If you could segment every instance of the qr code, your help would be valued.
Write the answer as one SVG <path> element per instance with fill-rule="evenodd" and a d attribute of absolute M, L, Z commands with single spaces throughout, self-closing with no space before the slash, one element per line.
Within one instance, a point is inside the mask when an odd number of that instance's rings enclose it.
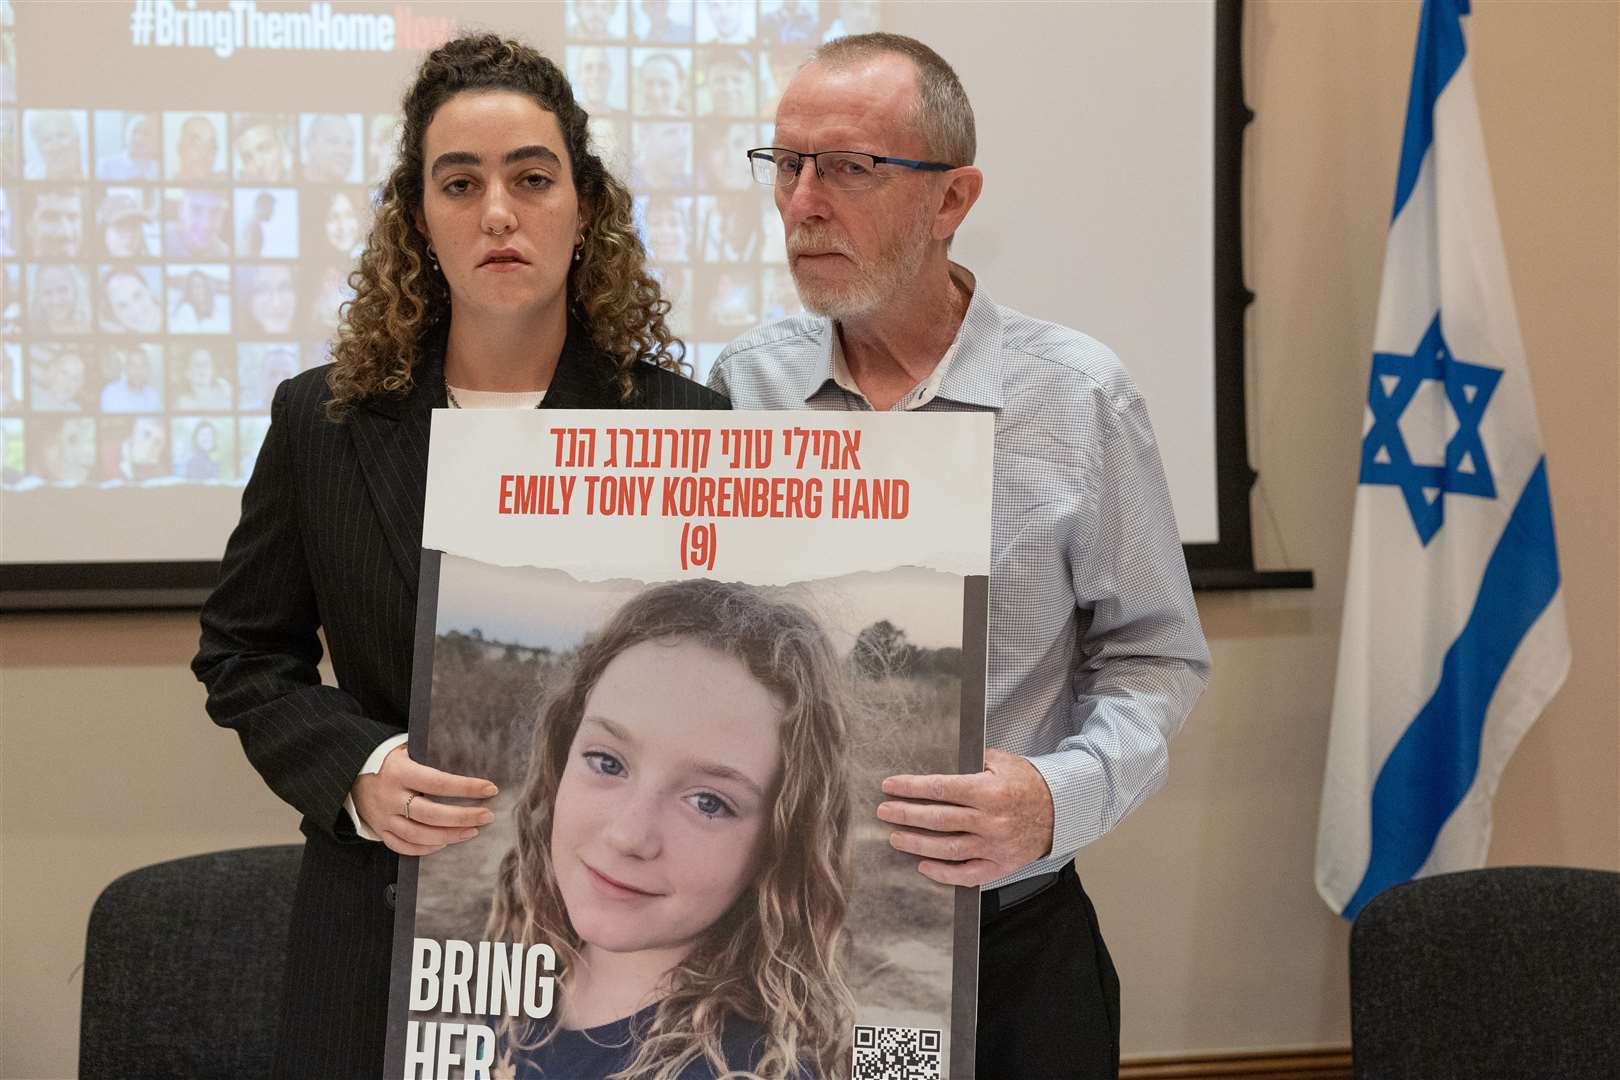
<path fill-rule="evenodd" d="M 854 1030 L 853 1064 L 851 1080 L 942 1080 L 942 1031 L 935 1029 L 857 1025 Z"/>

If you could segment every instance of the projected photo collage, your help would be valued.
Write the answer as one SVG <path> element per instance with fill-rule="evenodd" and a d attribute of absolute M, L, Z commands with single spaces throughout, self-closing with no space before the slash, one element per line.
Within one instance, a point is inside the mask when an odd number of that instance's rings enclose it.
<path fill-rule="evenodd" d="M 246 482 L 264 436 L 274 387 L 295 372 L 324 363 L 352 267 L 370 226 L 373 192 L 391 166 L 399 122 L 393 114 L 360 110 L 334 92 L 330 111 L 246 112 L 230 100 L 210 109 L 205 88 L 175 109 L 131 111 L 104 100 L 44 109 L 19 96 L 18 44 L 12 6 L 0 2 L 0 483 L 7 487 Z M 771 142 L 771 118 L 783 87 L 811 49 L 834 36 L 877 28 L 877 4 L 762 0 L 570 0 L 545 19 L 550 29 L 511 27 L 564 66 L 590 121 L 597 151 L 634 194 L 637 224 L 672 307 L 670 322 L 700 380 L 728 341 L 752 326 L 799 311 L 771 190 L 752 181 L 744 152 Z"/>
<path fill-rule="evenodd" d="M 772 119 L 782 90 L 813 47 L 835 37 L 878 29 L 878 4 L 765 0 L 567 0 L 565 66 L 577 98 L 591 114 L 593 139 L 604 159 L 635 195 L 636 218 L 653 266 L 672 304 L 671 329 L 686 342 L 695 376 L 702 380 L 726 343 L 747 329 L 801 310 L 787 266 L 781 226 L 770 190 L 752 181 L 745 152 L 772 143 Z"/>
<path fill-rule="evenodd" d="M 17 109 L 21 155 L 6 159 L 0 253 L 4 253 L 4 466 L 7 485 L 245 480 L 267 427 L 270 398 L 280 380 L 321 361 L 342 301 L 349 296 L 346 279 L 369 225 L 368 187 L 390 164 L 396 124 L 394 116 L 351 113 L 261 114 L 240 112 Z"/>

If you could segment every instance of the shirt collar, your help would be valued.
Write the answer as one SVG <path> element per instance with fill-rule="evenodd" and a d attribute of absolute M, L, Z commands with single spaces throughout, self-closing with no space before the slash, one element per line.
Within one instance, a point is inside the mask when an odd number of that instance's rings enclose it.
<path fill-rule="evenodd" d="M 977 286 L 975 276 L 962 265 L 950 263 L 952 278 L 971 292 L 971 299 L 955 338 L 927 378 L 910 391 L 898 406 L 902 410 L 919 409 L 937 397 L 959 403 L 999 409 L 1005 400 L 998 354 L 1000 320 L 997 308 L 984 289 Z M 829 384 L 865 400 L 847 366 L 838 333 L 832 320 L 821 320 L 818 363 L 808 366 L 802 389 L 806 403 Z"/>
<path fill-rule="evenodd" d="M 587 329 L 570 315 L 565 339 L 552 379 L 539 406 L 543 408 L 596 408 L 608 401 L 618 401 L 622 397 L 616 385 L 617 367 L 611 360 L 600 355 Z M 365 407 L 396 420 L 412 412 L 448 407 L 444 371 L 449 319 L 443 318 L 425 330 L 420 340 L 419 355 L 413 368 L 411 388 L 404 395 L 383 393 L 369 395 L 359 402 Z"/>

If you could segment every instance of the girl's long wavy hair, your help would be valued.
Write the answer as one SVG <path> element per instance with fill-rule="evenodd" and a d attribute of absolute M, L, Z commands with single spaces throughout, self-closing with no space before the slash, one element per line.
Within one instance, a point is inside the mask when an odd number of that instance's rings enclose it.
<path fill-rule="evenodd" d="M 581 647 L 572 670 L 542 707 L 521 799 L 515 809 L 518 841 L 503 859 L 486 935 L 490 940 L 552 945 L 559 957 L 563 1000 L 584 944 L 568 917 L 552 864 L 553 806 L 573 740 L 592 690 L 609 663 L 631 646 L 650 641 L 693 641 L 739 660 L 781 703 L 782 780 L 768 821 L 760 863 L 743 893 L 667 976 L 652 1020 L 635 1033 L 636 1057 L 614 1080 L 674 1080 L 688 1064 L 705 1059 L 719 1075 L 773 1078 L 843 1075 L 853 1006 L 844 974 L 845 925 L 850 877 L 850 800 L 845 753 L 854 707 L 837 658 L 819 625 L 804 609 L 743 584 L 693 580 L 652 587 L 626 602 L 601 632 Z M 751 1072 L 728 1071 L 722 1046 L 725 1024 L 731 1016 L 751 1021 L 766 1032 L 764 1047 Z M 508 1050 L 537 1048 L 553 1034 L 520 1024 L 502 1030 Z"/>
<path fill-rule="evenodd" d="M 491 34 L 458 37 L 434 50 L 424 60 L 403 99 L 397 162 L 383 185 L 366 246 L 348 280 L 356 296 L 344 305 L 333 346 L 328 415 L 338 420 L 354 402 L 371 395 L 407 393 L 412 386 L 424 329 L 449 317 L 451 300 L 446 279 L 431 259 L 415 220 L 424 200 L 424 134 L 439 108 L 460 92 L 508 91 L 524 94 L 556 117 L 567 149 L 573 182 L 587 217 L 580 260 L 571 266 L 567 284 L 570 307 L 599 349 L 615 359 L 618 388 L 626 400 L 633 394 L 633 366 L 644 361 L 675 370 L 683 369 L 685 349 L 665 325 L 669 304 L 646 267 L 646 254 L 632 221 L 632 197 L 589 146 L 587 113 L 576 102 L 564 72 L 534 48 Z"/>

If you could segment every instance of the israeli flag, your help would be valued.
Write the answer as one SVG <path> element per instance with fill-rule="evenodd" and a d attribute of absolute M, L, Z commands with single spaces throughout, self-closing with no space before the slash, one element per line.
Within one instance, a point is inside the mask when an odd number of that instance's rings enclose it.
<path fill-rule="evenodd" d="M 1505 764 L 1522 736 L 1565 679 L 1570 658 L 1545 459 L 1494 206 L 1464 26 L 1469 0 L 1424 0 L 1378 310 L 1316 862 L 1316 888 L 1334 910 L 1351 919 L 1379 890 L 1414 877 L 1483 866 L 1490 840 L 1491 803 Z"/>

